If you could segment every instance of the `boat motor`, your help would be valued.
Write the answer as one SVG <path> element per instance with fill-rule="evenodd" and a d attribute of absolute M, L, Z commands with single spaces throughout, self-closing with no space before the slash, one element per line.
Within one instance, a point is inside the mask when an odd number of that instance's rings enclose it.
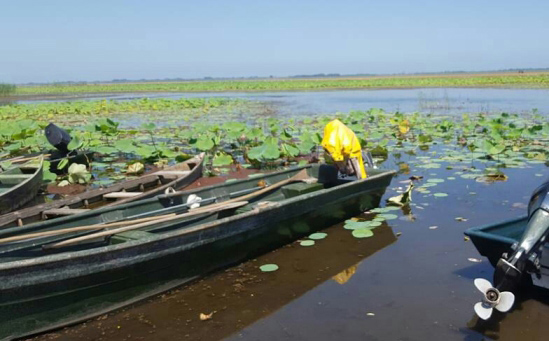
<path fill-rule="evenodd" d="M 68 145 L 72 138 L 68 132 L 52 123 L 49 123 L 45 129 L 45 134 L 48 141 L 52 145 L 56 148 L 56 149 L 65 154 L 69 153 Z"/>
<path fill-rule="evenodd" d="M 485 296 L 483 300 L 475 305 L 475 310 L 478 316 L 484 319 L 488 319 L 491 315 L 494 307 L 500 311 L 505 312 L 511 309 L 514 300 L 514 296 L 511 292 L 502 290 L 512 290 L 520 284 L 522 280 L 522 276 L 525 272 L 532 273 L 539 273 L 541 252 L 549 231 L 549 180 L 535 190 L 530 200 L 528 207 L 528 223 L 520 241 L 512 245 L 512 251 L 509 256 L 506 252 L 499 260 L 496 266 L 494 277 L 495 289 L 487 280 L 479 278 L 475 280 L 475 285 Z"/>

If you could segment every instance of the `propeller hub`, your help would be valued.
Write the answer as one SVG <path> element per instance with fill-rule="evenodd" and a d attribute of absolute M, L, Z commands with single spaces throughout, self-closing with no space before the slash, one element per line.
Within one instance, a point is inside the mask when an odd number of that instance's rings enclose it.
<path fill-rule="evenodd" d="M 498 303 L 500 297 L 500 293 L 497 289 L 493 288 L 490 288 L 485 294 L 485 298 L 487 302 L 487 303 L 494 304 L 494 305 Z"/>

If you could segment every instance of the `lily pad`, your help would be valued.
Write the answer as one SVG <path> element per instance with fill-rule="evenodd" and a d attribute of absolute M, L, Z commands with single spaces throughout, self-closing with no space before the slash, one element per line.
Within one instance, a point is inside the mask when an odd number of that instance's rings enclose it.
<path fill-rule="evenodd" d="M 432 183 L 441 183 L 445 181 L 444 179 L 436 178 L 430 178 L 432 179 L 428 179 L 427 182 Z"/>
<path fill-rule="evenodd" d="M 352 235 L 356 238 L 368 238 L 373 236 L 374 235 L 372 231 L 370 229 L 366 228 L 360 228 L 352 231 Z"/>
<path fill-rule="evenodd" d="M 278 265 L 274 264 L 264 264 L 259 267 L 262 272 L 271 272 L 275 271 L 279 269 Z"/>
<path fill-rule="evenodd" d="M 395 214 L 380 214 L 377 216 L 380 216 L 387 220 L 391 220 L 396 219 L 399 217 Z"/>
<path fill-rule="evenodd" d="M 438 197 L 446 197 L 449 195 L 446 193 L 438 192 L 440 193 L 434 193 L 433 196 Z"/>
<path fill-rule="evenodd" d="M 304 240 L 300 242 L 300 245 L 303 246 L 311 246 L 315 245 L 315 241 L 313 240 Z"/>
<path fill-rule="evenodd" d="M 318 232 L 319 233 L 314 233 L 310 235 L 309 236 L 310 239 L 316 240 L 320 240 L 326 238 L 327 234 L 326 233 Z"/>

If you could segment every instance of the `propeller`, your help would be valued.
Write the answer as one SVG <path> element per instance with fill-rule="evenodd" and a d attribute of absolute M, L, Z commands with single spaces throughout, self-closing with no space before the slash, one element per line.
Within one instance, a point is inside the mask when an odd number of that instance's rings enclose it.
<path fill-rule="evenodd" d="M 475 304 L 474 309 L 477 315 L 484 320 L 488 320 L 491 316 L 494 308 L 501 312 L 506 312 L 511 309 L 515 300 L 515 296 L 512 292 L 506 291 L 501 292 L 497 289 L 493 287 L 491 283 L 487 280 L 482 278 L 478 278 L 473 281 L 477 289 L 485 295 L 482 301 Z"/>

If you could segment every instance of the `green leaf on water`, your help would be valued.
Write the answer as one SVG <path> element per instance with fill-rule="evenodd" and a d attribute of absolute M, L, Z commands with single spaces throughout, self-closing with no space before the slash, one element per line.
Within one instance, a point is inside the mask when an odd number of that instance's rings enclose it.
<path fill-rule="evenodd" d="M 314 233 L 310 235 L 309 236 L 310 239 L 317 240 L 324 239 L 327 235 L 326 233 L 318 232 L 319 233 Z"/>
<path fill-rule="evenodd" d="M 445 181 L 444 179 L 436 178 L 430 178 L 432 179 L 428 179 L 427 182 L 432 183 L 441 183 Z"/>
<path fill-rule="evenodd" d="M 83 144 L 83 142 L 76 137 L 72 137 L 72 138 L 68 145 L 67 144 L 67 149 L 71 151 L 74 150 L 81 148 Z"/>
<path fill-rule="evenodd" d="M 274 264 L 265 264 L 259 267 L 262 272 L 271 272 L 275 271 L 279 269 L 278 265 Z"/>
<path fill-rule="evenodd" d="M 64 158 L 58 163 L 57 168 L 58 170 L 62 170 L 63 169 L 67 166 L 69 162 L 68 158 Z"/>
<path fill-rule="evenodd" d="M 303 246 L 311 246 L 315 245 L 315 241 L 313 240 L 304 240 L 300 242 L 300 245 Z"/>
<path fill-rule="evenodd" d="M 433 196 L 438 197 L 447 197 L 448 195 L 447 193 L 437 192 L 439 193 L 434 193 Z"/>
<path fill-rule="evenodd" d="M 217 167 L 221 166 L 225 166 L 229 165 L 233 163 L 233 159 L 231 155 L 223 153 L 216 155 L 213 160 L 213 166 Z"/>
<path fill-rule="evenodd" d="M 391 220 L 396 219 L 399 217 L 395 214 L 379 214 L 377 215 L 386 219 L 387 220 Z"/>
<path fill-rule="evenodd" d="M 368 238 L 373 236 L 374 235 L 372 231 L 370 229 L 366 228 L 360 228 L 352 231 L 352 235 L 356 238 Z"/>

